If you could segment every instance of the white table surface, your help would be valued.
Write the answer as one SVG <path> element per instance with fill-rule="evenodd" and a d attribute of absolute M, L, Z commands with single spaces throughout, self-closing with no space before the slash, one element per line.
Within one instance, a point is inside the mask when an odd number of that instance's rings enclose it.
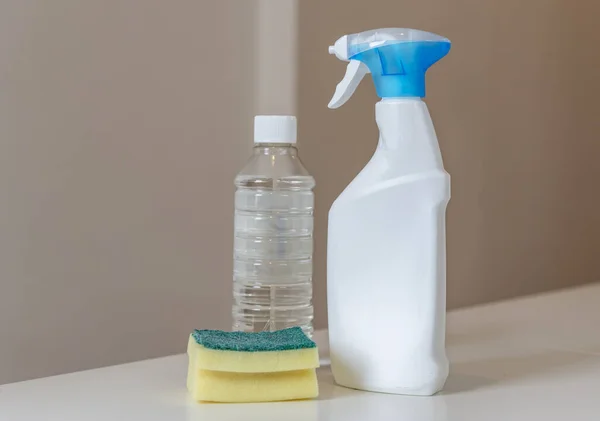
<path fill-rule="evenodd" d="M 319 369 L 320 396 L 318 400 L 259 404 L 200 404 L 189 400 L 185 390 L 186 356 L 180 355 L 0 386 L 0 421 L 40 420 L 49 421 L 97 421 L 101 420 L 154 421 L 204 420 L 293 421 L 297 420 L 382 421 L 390 420 L 513 421 L 559 421 L 600 420 L 600 283 L 574 289 L 459 310 L 450 313 L 448 323 L 448 351 L 451 362 L 451 374 L 443 392 L 433 397 L 409 397 L 362 392 L 335 386 L 328 367 Z"/>

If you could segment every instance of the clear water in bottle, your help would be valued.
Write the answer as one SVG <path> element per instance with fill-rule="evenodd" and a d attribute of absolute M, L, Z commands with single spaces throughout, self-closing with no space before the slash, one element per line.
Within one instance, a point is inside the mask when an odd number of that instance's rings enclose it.
<path fill-rule="evenodd" d="M 249 331 L 272 331 L 299 325 L 308 336 L 312 335 L 313 308 L 312 303 L 312 276 L 314 180 L 306 171 L 297 156 L 297 150 L 293 145 L 259 144 L 254 149 L 253 156 L 244 169 L 236 178 L 234 240 L 233 308 L 234 330 Z"/>

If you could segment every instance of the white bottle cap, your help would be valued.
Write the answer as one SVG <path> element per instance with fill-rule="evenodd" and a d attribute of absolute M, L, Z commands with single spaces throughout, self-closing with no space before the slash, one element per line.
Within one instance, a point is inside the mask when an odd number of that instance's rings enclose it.
<path fill-rule="evenodd" d="M 297 139 L 297 121 L 295 116 L 267 115 L 257 115 L 254 120 L 254 143 L 282 143 L 295 144 Z"/>

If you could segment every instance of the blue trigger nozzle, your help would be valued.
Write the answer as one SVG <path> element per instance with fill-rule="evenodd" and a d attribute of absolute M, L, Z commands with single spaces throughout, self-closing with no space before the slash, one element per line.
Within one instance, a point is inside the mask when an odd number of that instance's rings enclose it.
<path fill-rule="evenodd" d="M 425 97 L 426 90 L 425 85 L 425 74 L 429 67 L 445 56 L 450 51 L 451 43 L 447 40 L 434 41 L 403 41 L 364 50 L 348 58 L 364 63 L 369 69 L 373 79 L 378 96 L 382 98 L 389 97 Z"/>

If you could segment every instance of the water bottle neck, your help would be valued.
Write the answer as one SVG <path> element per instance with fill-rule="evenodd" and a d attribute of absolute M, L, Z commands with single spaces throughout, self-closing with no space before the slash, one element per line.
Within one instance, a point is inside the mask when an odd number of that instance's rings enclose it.
<path fill-rule="evenodd" d="M 298 151 L 294 144 L 288 143 L 256 143 L 253 148 L 253 155 L 287 155 L 292 157 L 297 156 Z"/>

